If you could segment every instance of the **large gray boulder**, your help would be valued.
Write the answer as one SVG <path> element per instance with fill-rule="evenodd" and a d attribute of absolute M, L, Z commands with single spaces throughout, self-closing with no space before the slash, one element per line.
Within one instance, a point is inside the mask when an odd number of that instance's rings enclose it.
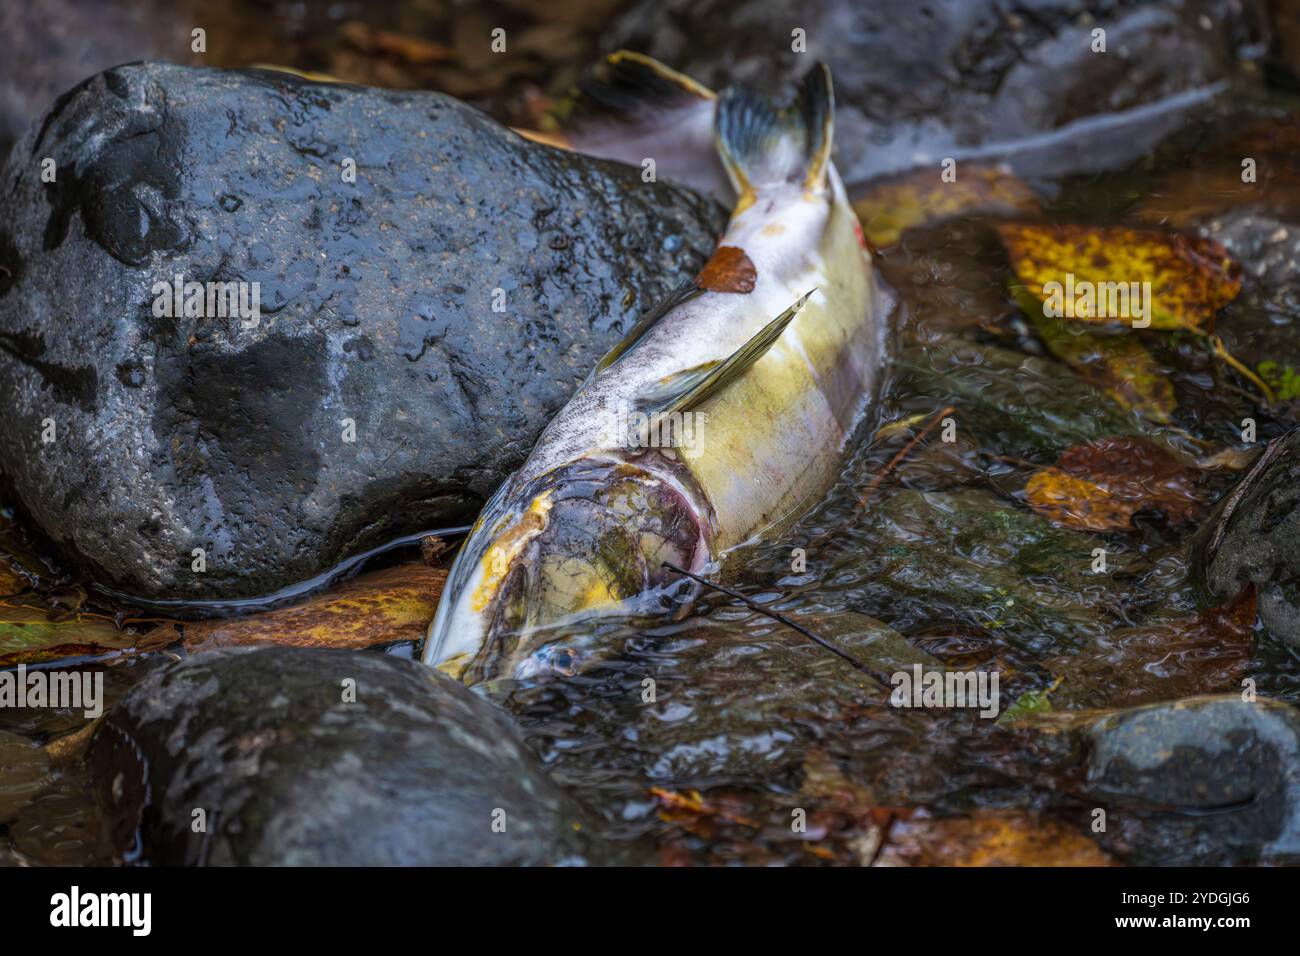
<path fill-rule="evenodd" d="M 723 208 L 681 189 L 642 181 L 639 170 L 537 146 L 447 96 L 311 83 L 280 73 L 200 69 L 152 63 L 116 67 L 67 92 L 17 144 L 0 175 L 0 469 L 32 523 L 102 583 L 137 597 L 193 600 L 258 595 L 310 578 L 343 558 L 401 535 L 465 520 L 524 457 L 536 436 L 602 354 L 642 312 L 699 267 L 726 219 Z M 246 283 L 260 284 L 260 319 L 165 316 L 154 284 L 184 281 Z M 46 158 L 54 160 L 55 182 L 41 180 Z M 205 571 L 195 574 L 195 549 L 202 548 Z"/>
<path fill-rule="evenodd" d="M 216 865 L 528 865 L 585 863 L 610 860 L 586 813 L 548 778 L 501 713 L 459 684 L 422 665 L 373 652 L 262 648 L 218 650 L 152 672 L 112 710 L 91 745 L 96 795 L 116 845 L 126 857 L 158 864 Z M 350 681 L 355 700 L 345 699 Z"/>

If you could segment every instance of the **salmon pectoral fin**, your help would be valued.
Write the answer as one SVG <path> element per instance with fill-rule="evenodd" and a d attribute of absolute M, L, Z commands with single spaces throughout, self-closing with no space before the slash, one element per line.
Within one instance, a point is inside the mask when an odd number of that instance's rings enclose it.
<path fill-rule="evenodd" d="M 819 62 L 803 79 L 795 99 L 788 107 L 777 108 L 769 98 L 742 87 L 728 87 L 719 97 L 715 120 L 715 136 L 722 161 L 741 200 L 739 208 L 744 208 L 757 191 L 786 183 L 801 183 L 805 189 L 815 192 L 825 188 L 833 135 L 834 102 L 830 70 Z"/>
<path fill-rule="evenodd" d="M 667 378 L 656 389 L 638 397 L 638 409 L 647 414 L 667 414 L 688 412 L 720 393 L 743 375 L 774 345 L 793 318 L 816 289 L 807 292 L 791 306 L 779 315 L 724 361 L 706 363 L 685 370 Z"/>

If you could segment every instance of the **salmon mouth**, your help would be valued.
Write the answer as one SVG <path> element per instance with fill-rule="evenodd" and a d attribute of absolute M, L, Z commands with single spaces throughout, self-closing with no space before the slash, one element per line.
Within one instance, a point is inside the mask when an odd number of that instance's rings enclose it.
<path fill-rule="evenodd" d="M 555 648 L 555 641 L 590 628 L 590 619 L 614 614 L 633 617 L 679 610 L 694 597 L 695 586 L 663 568 L 664 561 L 703 571 L 710 563 L 712 533 L 708 510 L 688 471 L 654 451 L 645 455 L 578 459 L 513 488 L 513 481 L 489 504 L 456 560 L 426 642 L 423 660 L 468 684 L 503 676 L 527 677 L 572 671 L 580 655 Z"/>

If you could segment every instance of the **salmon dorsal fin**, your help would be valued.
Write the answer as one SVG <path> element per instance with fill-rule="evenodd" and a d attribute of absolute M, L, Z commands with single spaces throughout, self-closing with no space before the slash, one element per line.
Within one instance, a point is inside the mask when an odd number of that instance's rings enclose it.
<path fill-rule="evenodd" d="M 806 190 L 819 191 L 825 187 L 833 136 L 833 91 L 830 70 L 819 62 L 803 79 L 793 102 L 787 107 L 777 108 L 769 98 L 742 87 L 728 87 L 719 97 L 715 121 L 715 136 L 722 161 L 741 200 L 738 208 L 743 210 L 758 190 L 788 183 L 801 183 Z"/>
<path fill-rule="evenodd" d="M 807 300 L 816 291 L 815 287 L 779 315 L 725 360 L 704 363 L 669 376 L 656 387 L 639 397 L 638 409 L 646 414 L 685 412 L 690 411 L 717 395 L 738 379 L 772 347 Z"/>
<path fill-rule="evenodd" d="M 588 126 L 609 123 L 643 122 L 654 125 L 659 121 L 670 121 L 673 114 L 716 100 L 716 93 L 649 56 L 621 49 L 588 68 L 578 83 L 576 91 L 555 111 L 556 118 L 566 131 L 578 131 Z"/>
<path fill-rule="evenodd" d="M 674 309 L 700 295 L 704 290 L 691 279 L 676 288 L 660 303 L 641 317 L 618 342 L 602 357 L 593 370 L 593 377 L 612 365 L 620 358 L 632 349 L 657 322 Z"/>

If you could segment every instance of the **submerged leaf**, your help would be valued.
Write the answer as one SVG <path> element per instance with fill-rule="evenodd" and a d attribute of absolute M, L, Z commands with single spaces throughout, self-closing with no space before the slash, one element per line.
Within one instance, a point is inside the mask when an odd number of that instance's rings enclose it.
<path fill-rule="evenodd" d="M 1115 864 L 1095 841 L 1079 830 L 1053 819 L 1019 811 L 980 811 L 968 816 L 935 819 L 918 815 L 895 823 L 891 829 L 888 842 L 879 855 L 878 865 L 929 866 L 1109 866 Z"/>
<path fill-rule="evenodd" d="M 99 617 L 60 614 L 41 608 L 0 604 L 0 666 L 11 666 L 21 663 L 30 664 L 76 656 L 87 656 L 130 647 L 135 643 L 135 636 L 118 628 L 110 621 Z"/>
<path fill-rule="evenodd" d="M 997 719 L 998 724 L 1004 726 L 1014 724 L 1024 719 L 1027 715 L 1049 713 L 1053 711 L 1053 707 L 1050 696 L 1062 681 L 1059 677 L 1051 686 L 1041 691 L 1029 691 L 1019 696 L 1011 706 L 1005 710 Z"/>
<path fill-rule="evenodd" d="M 1241 290 L 1241 268 L 1218 242 L 1205 238 L 1156 230 L 1090 226 L 1010 223 L 997 226 L 1019 282 L 1057 317 L 1102 324 L 1120 323 L 1165 330 L 1185 329 L 1208 333 L 1218 310 L 1235 298 Z"/>
<path fill-rule="evenodd" d="M 295 646 L 357 648 L 403 640 L 419 640 L 433 615 L 447 572 L 415 562 L 366 574 L 295 606 L 237 618 L 199 622 L 185 625 L 185 647 L 192 651 L 251 644 L 275 644 Z"/>
<path fill-rule="evenodd" d="M 1186 228 L 1218 213 L 1254 205 L 1273 210 L 1300 209 L 1300 117 L 1294 114 L 1263 118 L 1241 129 L 1235 128 L 1204 148 L 1198 149 L 1189 164 L 1181 164 L 1159 180 L 1135 211 L 1136 218 L 1144 222 Z"/>
<path fill-rule="evenodd" d="M 1249 583 L 1235 598 L 1225 604 L 1193 615 L 1117 630 L 1078 654 L 1046 660 L 1048 670 L 1064 680 L 1057 698 L 1063 705 L 1074 708 L 1127 707 L 1237 689 L 1249 670 L 1252 648 L 1252 632 L 1256 617 L 1256 586 Z"/>
<path fill-rule="evenodd" d="M 1151 354 L 1137 337 L 1098 335 L 1081 330 L 1063 320 L 1045 314 L 1041 303 L 1019 286 L 1014 295 L 1051 352 L 1094 384 L 1102 388 L 1124 408 L 1135 411 L 1150 421 L 1168 423 L 1178 404 L 1172 385 L 1163 369 L 1159 368 Z"/>
<path fill-rule="evenodd" d="M 1018 215 L 1037 212 L 1039 205 L 1035 194 L 1025 183 L 1003 168 L 984 166 L 964 166 L 960 177 L 954 182 L 945 182 L 933 171 L 927 170 L 882 184 L 854 200 L 853 206 L 867 238 L 878 248 L 896 244 L 904 231 L 909 228 L 965 214 Z"/>
<path fill-rule="evenodd" d="M 1026 500 L 1032 509 L 1059 524 L 1079 531 L 1133 531 L 1132 516 L 1144 510 L 1161 510 L 1171 525 L 1181 524 L 1197 516 L 1204 501 L 1197 486 L 1199 471 L 1180 463 L 1170 453 L 1145 438 L 1117 437 L 1075 446 L 1062 454 L 1055 466 L 1044 468 L 1032 475 L 1025 489 Z"/>

